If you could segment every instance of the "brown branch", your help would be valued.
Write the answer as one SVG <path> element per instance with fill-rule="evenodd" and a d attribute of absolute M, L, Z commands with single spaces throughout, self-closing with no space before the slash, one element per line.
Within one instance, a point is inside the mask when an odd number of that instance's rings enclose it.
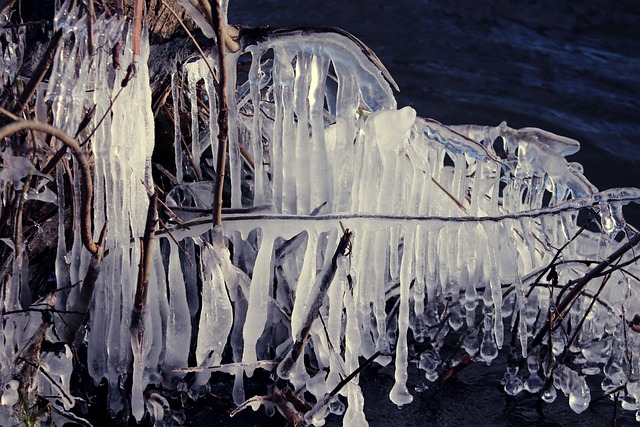
<path fill-rule="evenodd" d="M 157 213 L 157 202 L 158 198 L 157 193 L 153 193 L 150 197 L 149 205 L 144 236 L 141 242 L 141 259 L 138 272 L 137 287 L 135 297 L 134 306 L 131 315 L 131 324 L 130 328 L 133 333 L 137 333 L 140 338 L 144 331 L 144 313 L 146 304 L 149 282 L 149 277 L 152 266 L 152 246 L 154 241 Z"/>
<path fill-rule="evenodd" d="M 163 0 L 161 0 L 163 6 L 165 6 L 181 25 L 196 48 L 205 62 L 206 65 L 214 79 L 216 79 L 216 76 L 214 72 L 212 67 L 206 57 L 202 49 L 191 32 L 187 27 L 184 22 L 171 6 Z"/>
<path fill-rule="evenodd" d="M 16 1 L 17 0 L 3 0 L 1 4 L 0 5 L 0 15 L 3 15 L 9 8 L 13 6 Z"/>
<path fill-rule="evenodd" d="M 134 63 L 140 54 L 141 46 L 142 19 L 144 8 L 143 0 L 135 0 L 134 7 L 133 26 L 132 39 L 134 58 L 133 57 Z"/>
<path fill-rule="evenodd" d="M 67 145 L 63 145 L 51 158 L 43 168 L 42 171 L 43 174 L 48 174 L 52 172 L 59 161 L 63 158 L 67 151 Z M 85 115 L 79 126 L 76 132 L 75 137 L 76 139 L 82 131 L 87 127 L 95 112 L 96 106 L 95 104 Z M 83 142 L 80 146 L 84 146 Z"/>
<path fill-rule="evenodd" d="M 53 59 L 62 39 L 62 29 L 60 29 L 54 33 L 43 57 L 34 71 L 29 81 L 25 87 L 19 98 L 14 111 L 19 114 L 24 110 L 30 99 L 34 94 L 39 83 L 41 83 L 45 75 L 53 62 Z"/>
<path fill-rule="evenodd" d="M 94 52 L 94 43 L 93 30 L 94 22 L 96 18 L 95 13 L 94 0 L 88 0 L 88 13 L 87 30 L 88 34 L 87 41 L 88 54 L 93 56 Z"/>
<path fill-rule="evenodd" d="M 565 288 L 575 285 L 556 306 L 556 313 L 563 313 L 572 302 L 583 290 L 590 281 L 600 275 L 606 268 L 610 266 L 640 242 L 640 233 L 638 233 L 626 243 L 582 277 L 582 278 L 570 281 Z M 530 347 L 530 349 L 540 344 L 545 336 L 549 331 L 551 327 L 550 323 L 545 323 L 533 340 Z"/>
<path fill-rule="evenodd" d="M 314 285 L 314 289 L 310 295 L 311 301 L 302 325 L 301 329 L 298 333 L 292 348 L 279 365 L 278 370 L 278 375 L 284 379 L 288 378 L 289 373 L 298 359 L 303 353 L 305 345 L 310 333 L 313 322 L 317 318 L 325 296 L 338 268 L 337 261 L 340 256 L 344 256 L 350 250 L 352 237 L 353 233 L 347 229 L 341 238 L 330 262 L 325 265 L 317 277 Z"/>
<path fill-rule="evenodd" d="M 48 124 L 30 120 L 17 121 L 0 128 L 0 140 L 1 140 L 15 133 L 25 130 L 33 130 L 43 132 L 55 137 L 70 148 L 76 158 L 80 172 L 81 200 L 82 207 L 81 210 L 82 226 L 81 235 L 83 244 L 91 254 L 98 254 L 99 248 L 92 239 L 91 224 L 91 216 L 93 192 L 93 187 L 90 166 L 85 155 L 77 141 L 69 136 L 65 131 Z"/>
<path fill-rule="evenodd" d="M 226 156 L 228 140 L 228 113 L 229 109 L 227 95 L 226 49 L 223 40 L 225 40 L 225 28 L 219 0 L 216 0 L 216 5 L 214 15 L 212 21 L 212 26 L 216 32 L 219 61 L 220 80 L 217 87 L 219 107 L 218 116 L 218 125 L 219 129 L 218 140 L 218 152 L 216 170 L 216 176 L 213 212 L 213 223 L 214 227 L 220 227 L 222 223 L 223 190 L 226 164 Z"/>

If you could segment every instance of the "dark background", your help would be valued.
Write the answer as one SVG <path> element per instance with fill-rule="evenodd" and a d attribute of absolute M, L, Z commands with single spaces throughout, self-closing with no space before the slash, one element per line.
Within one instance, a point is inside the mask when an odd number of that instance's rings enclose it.
<path fill-rule="evenodd" d="M 401 92 L 397 94 L 398 106 L 412 105 L 421 116 L 434 118 L 446 124 L 464 124 L 498 125 L 503 120 L 515 128 L 534 126 L 577 139 L 583 144 L 581 151 L 569 159 L 583 164 L 587 178 L 600 189 L 640 185 L 640 1 L 636 0 L 552 1 L 399 0 L 395 1 L 283 0 L 260 1 L 230 0 L 229 21 L 234 24 L 267 25 L 275 27 L 327 25 L 340 27 L 355 35 L 376 52 L 400 86 Z M 630 223 L 640 227 L 640 210 L 636 204 L 625 209 Z"/>

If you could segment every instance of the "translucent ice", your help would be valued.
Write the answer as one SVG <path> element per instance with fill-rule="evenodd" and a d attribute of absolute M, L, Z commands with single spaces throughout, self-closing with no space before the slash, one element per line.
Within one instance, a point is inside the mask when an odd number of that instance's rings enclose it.
<path fill-rule="evenodd" d="M 59 12 L 55 25 L 68 29 L 65 42 L 55 58 L 49 83 L 39 89 L 37 109 L 41 118 L 50 107 L 54 124 L 73 135 L 88 105 L 96 105 L 95 133 L 91 140 L 95 173 L 92 223 L 95 240 L 106 221 L 110 224 L 85 335 L 89 374 L 97 383 L 106 380 L 111 414 L 130 406 L 138 420 L 148 411 L 155 420 L 167 418 L 168 408 L 158 385 L 199 395 L 210 378 L 208 367 L 222 362 L 224 353 L 236 364 L 223 368 L 234 375 L 233 401 L 240 405 L 245 399 L 244 382 L 257 368 L 280 363 L 290 354 L 293 341 L 303 344 L 297 363 L 272 372 L 313 393 L 319 402 L 306 418 L 320 425 L 328 413 L 344 410 L 331 391 L 367 357 L 384 366 L 393 362 L 395 382 L 389 396 L 397 406 L 413 400 L 407 386 L 410 362 L 416 359 L 429 380 L 436 380 L 443 367 L 439 352 L 453 333 L 468 356 L 491 364 L 507 341 L 516 344 L 510 357 L 527 359 L 508 364 L 504 391 L 514 395 L 525 389 L 553 402 L 558 391 L 565 393 L 574 412 L 584 411 L 591 400 L 585 374 L 604 372 L 602 387 L 607 392 L 627 386 L 626 407 L 637 408 L 637 359 L 623 357 L 623 333 L 634 352 L 639 346 L 634 335 L 640 321 L 638 267 L 627 252 L 618 259 L 625 271 L 608 267 L 608 283 L 599 277 L 587 283 L 581 282 L 591 268 L 635 238 L 637 231 L 625 223 L 621 210 L 626 203 L 640 200 L 640 189 L 620 189 L 598 192 L 577 166 L 564 158 L 578 148 L 577 141 L 534 128 L 513 129 L 507 126 L 448 125 L 418 117 L 410 106 L 398 110 L 384 68 L 359 41 L 339 31 L 265 30 L 265 37 L 228 56 L 230 116 L 229 176 L 225 186 L 223 229 L 211 227 L 212 182 L 195 180 L 182 145 L 182 128 L 191 126 L 191 146 L 197 167 L 208 167 L 217 139 L 215 83 L 202 59 L 191 61 L 171 74 L 174 109 L 178 113 L 190 100 L 189 120 L 175 114 L 175 181 L 165 199 L 186 223 L 161 229 L 153 255 L 145 333 L 132 337 L 130 324 L 148 200 L 147 189 L 153 190 L 150 159 L 154 143 L 146 34 L 134 79 L 121 89 L 126 70 L 115 70 L 108 52 L 121 37 L 123 69 L 132 61 L 129 36 L 122 19 L 97 18 L 106 48 L 88 57 L 81 27 L 87 22 L 81 7 Z M 63 206 L 69 191 L 80 193 L 80 181 L 59 166 L 54 180 L 60 216 L 55 270 L 61 311 L 72 306 L 91 260 L 76 233 L 67 233 L 66 224 L 81 217 L 66 218 Z M 0 353 L 3 410 L 17 398 L 10 374 L 15 355 L 33 333 L 35 316 L 10 316 L 1 327 L 5 340 Z M 19 187 L 25 176 L 35 173 L 32 165 L 9 151 L 2 151 L 2 210 L 8 202 L 4 183 Z M 336 394 L 346 397 L 345 425 L 366 425 L 363 394 L 355 374 Z M 1 300 L 4 310 L 26 309 L 17 290 L 27 278 L 17 257 L 10 283 Z M 66 382 L 72 358 L 44 360 Z M 557 365 L 552 374 L 543 354 L 559 356 L 571 352 L 572 364 Z M 192 361 L 201 368 L 187 387 L 183 369 Z M 352 238 L 336 254 L 336 243 L 344 233 Z M 566 336 L 585 318 L 575 341 Z M 211 31 L 201 14 L 194 19 L 204 31 Z M 601 285 L 605 285 L 594 308 L 589 303 Z M 553 387 L 544 389 L 544 375 L 552 375 Z M 202 102 L 210 112 L 208 122 L 202 119 Z M 17 249 L 11 240 L 2 241 L 11 253 Z M 315 282 L 332 274 L 320 291 Z M 186 82 L 191 94 L 184 94 L 180 81 Z M 67 409 L 74 398 L 61 397 Z M 581 229 L 592 215 L 597 220 Z"/>

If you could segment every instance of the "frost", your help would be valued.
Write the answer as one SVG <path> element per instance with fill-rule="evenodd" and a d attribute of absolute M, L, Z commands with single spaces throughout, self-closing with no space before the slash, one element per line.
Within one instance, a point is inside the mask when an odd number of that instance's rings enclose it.
<path fill-rule="evenodd" d="M 183 149 L 179 113 L 175 120 L 175 182 L 165 198 L 164 221 L 153 248 L 143 323 L 130 330 L 150 191 L 154 188 L 151 172 L 154 133 L 148 70 L 149 44 L 145 33 L 135 78 L 122 87 L 126 67 L 116 71 L 106 48 L 88 57 L 83 34 L 86 17 L 79 8 L 60 10 L 55 23 L 78 43 L 64 43 L 56 55 L 49 84 L 38 97 L 50 104 L 55 125 L 74 135 L 87 106 L 95 106 L 93 226 L 95 241 L 106 221 L 109 225 L 85 333 L 77 338 L 87 344 L 87 369 L 93 381 L 107 383 L 109 411 L 115 416 L 127 407 L 138 422 L 147 414 L 158 424 L 172 413 L 161 388 L 197 397 L 206 391 L 212 369 L 234 374 L 233 401 L 240 406 L 245 400 L 244 381 L 258 369 L 268 369 L 295 390 L 307 390 L 317 398 L 314 408 L 299 417 L 320 426 L 329 413 L 344 413 L 344 425 L 367 425 L 358 375 L 341 384 L 365 358 L 394 370 L 395 384 L 388 394 L 397 406 L 413 400 L 407 384 L 410 360 L 417 360 L 428 381 L 438 380 L 446 367 L 439 353 L 450 333 L 459 338 L 468 359 L 491 364 L 508 346 L 510 357 L 503 387 L 512 396 L 526 389 L 552 402 L 558 390 L 569 396 L 569 405 L 578 414 L 588 407 L 592 395 L 584 375 L 604 374 L 601 385 L 605 393 L 625 389 L 625 409 L 638 410 L 639 337 L 638 268 L 624 245 L 638 233 L 624 222 L 622 206 L 640 200 L 640 190 L 631 188 L 598 191 L 565 156 L 578 150 L 579 142 L 535 128 L 513 129 L 507 126 L 447 125 L 419 116 L 411 107 L 397 108 L 386 70 L 355 40 L 338 31 L 276 31 L 228 56 L 230 111 L 229 172 L 222 229 L 212 228 L 210 216 L 217 136 L 215 83 L 202 59 L 193 60 L 171 74 L 174 109 L 178 112 L 188 100 L 192 137 Z M 56 264 L 57 294 L 51 305 L 69 312 L 83 296 L 83 287 L 95 261 L 83 248 L 78 229 L 71 238 L 65 232 L 65 214 L 80 223 L 79 213 L 64 213 L 65 175 L 61 166 L 55 174 L 56 199 L 45 191 L 34 196 L 60 205 Z M 18 400 L 14 363 L 35 335 L 51 335 L 41 316 L 11 315 L 1 328 L 5 343 L 0 350 L 2 412 Z M 68 388 L 73 359 L 68 344 L 61 353 L 44 355 L 35 390 L 70 409 L 76 401 Z M 100 16 L 94 30 L 110 48 L 121 37 L 121 62 L 132 64 L 130 30 L 120 20 Z M 3 150 L 1 177 L 3 210 L 7 204 L 5 184 L 19 188 L 21 179 L 37 172 L 28 160 Z M 18 258 L 2 301 L 4 311 L 24 309 L 19 293 L 24 279 Z M 623 270 L 607 264 L 598 272 L 592 267 L 618 250 Z M 410 339 L 426 347 L 418 355 Z M 353 236 L 346 247 L 339 246 L 346 235 Z M 81 193 L 77 176 L 71 191 Z M 201 14 L 195 21 L 206 31 Z M 259 406 L 263 400 L 252 400 L 246 405 Z M 52 383 L 44 372 L 57 375 Z"/>

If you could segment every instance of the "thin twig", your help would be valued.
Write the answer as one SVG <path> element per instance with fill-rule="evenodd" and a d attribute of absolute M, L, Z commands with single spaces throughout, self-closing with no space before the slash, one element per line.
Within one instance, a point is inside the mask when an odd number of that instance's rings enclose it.
<path fill-rule="evenodd" d="M 286 378 L 298 359 L 303 353 L 305 345 L 309 336 L 313 322 L 317 318 L 325 296 L 338 268 L 337 262 L 339 257 L 345 256 L 350 247 L 353 234 L 350 230 L 346 229 L 330 261 L 326 264 L 318 275 L 314 285 L 314 289 L 310 295 L 309 306 L 307 312 L 292 348 L 282 361 L 278 368 L 278 372 L 281 378 Z"/>
<path fill-rule="evenodd" d="M 161 0 L 162 4 L 171 12 L 185 31 L 205 62 L 205 64 L 209 70 L 214 79 L 217 77 L 212 67 L 202 49 L 198 43 L 193 35 L 180 17 L 170 5 L 165 2 L 167 1 Z"/>
<path fill-rule="evenodd" d="M 62 29 L 55 32 L 42 58 L 20 96 L 14 110 L 18 114 L 22 112 L 35 92 L 37 87 L 42 81 L 46 73 L 50 67 L 62 39 Z"/>
<path fill-rule="evenodd" d="M 142 337 L 144 333 L 144 315 L 146 304 L 149 282 L 149 278 L 153 260 L 152 251 L 153 240 L 154 241 L 157 213 L 157 202 L 158 198 L 157 193 L 153 193 L 150 197 L 149 205 L 144 236 L 141 242 L 141 260 L 138 272 L 138 278 L 134 304 L 131 315 L 131 324 L 130 328 L 132 332 L 137 334 L 140 342 L 142 342 Z"/>
<path fill-rule="evenodd" d="M 222 226 L 222 216 L 223 194 L 224 181 L 226 164 L 226 156 L 228 140 L 228 115 L 229 109 L 227 93 L 226 49 L 223 42 L 225 39 L 225 26 L 221 10 L 220 0 L 217 0 L 214 15 L 211 22 L 216 34 L 218 42 L 217 43 L 220 75 L 219 84 L 217 87 L 218 93 L 219 108 L 218 115 L 218 125 L 219 129 L 218 138 L 218 150 L 216 170 L 216 177 L 214 197 L 213 216 L 213 223 L 214 227 L 218 227 Z"/>
<path fill-rule="evenodd" d="M 563 299 L 556 304 L 556 313 L 564 313 L 566 309 L 571 303 L 582 291 L 589 282 L 600 275 L 604 270 L 615 262 L 640 242 L 640 233 L 638 233 L 626 243 L 582 277 L 581 279 L 571 281 L 566 285 L 567 287 L 575 284 Z M 545 335 L 549 332 L 551 325 L 545 323 L 533 340 L 530 347 L 530 349 L 540 344 Z"/>
<path fill-rule="evenodd" d="M 87 35 L 87 46 L 89 55 L 94 55 L 94 39 L 93 34 L 94 26 L 94 22 L 96 19 L 95 13 L 94 0 L 88 0 L 88 11 L 87 30 L 88 34 Z"/>
<path fill-rule="evenodd" d="M 23 121 L 17 121 L 0 128 L 0 140 L 1 140 L 17 132 L 25 130 L 35 130 L 49 134 L 57 138 L 71 149 L 78 163 L 80 174 L 81 198 L 82 207 L 81 210 L 82 226 L 81 235 L 83 244 L 91 254 L 98 254 L 99 248 L 92 239 L 91 226 L 91 216 L 93 192 L 93 187 L 90 166 L 84 153 L 76 140 L 72 138 L 65 132 L 58 128 L 48 124 L 31 120 L 25 120 Z"/>

